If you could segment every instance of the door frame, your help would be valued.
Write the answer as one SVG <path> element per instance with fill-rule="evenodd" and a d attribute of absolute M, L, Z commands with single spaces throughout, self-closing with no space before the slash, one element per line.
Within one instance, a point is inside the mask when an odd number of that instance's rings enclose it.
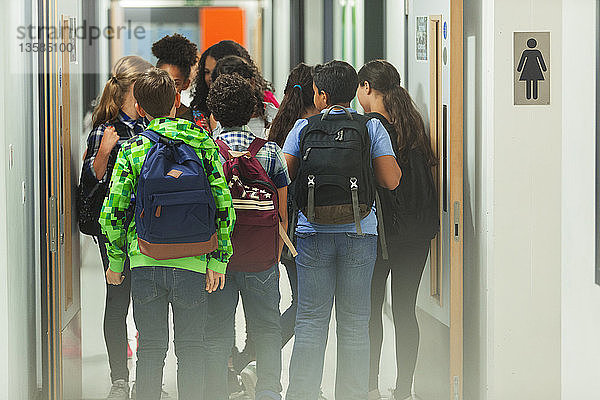
<path fill-rule="evenodd" d="M 449 180 L 449 192 L 448 196 L 450 217 L 452 225 L 450 245 L 450 369 L 451 400 L 463 400 L 463 368 L 464 356 L 463 301 L 464 297 L 463 284 L 463 211 L 464 207 L 463 196 L 463 64 L 463 0 L 450 0 L 450 99 L 449 132 L 450 142 L 448 160 L 450 169 Z"/>

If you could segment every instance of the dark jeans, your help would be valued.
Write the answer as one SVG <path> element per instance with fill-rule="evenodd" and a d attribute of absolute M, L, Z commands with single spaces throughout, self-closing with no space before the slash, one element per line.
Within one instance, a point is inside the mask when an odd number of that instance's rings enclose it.
<path fill-rule="evenodd" d="M 247 323 L 247 332 L 253 338 L 256 349 L 257 373 L 256 400 L 281 399 L 281 330 L 279 308 L 280 295 L 279 288 L 279 273 L 278 266 L 274 266 L 265 271 L 257 272 L 227 271 L 225 288 L 207 295 L 209 305 L 206 342 L 207 348 L 207 368 L 206 381 L 214 384 L 207 388 L 205 399 L 216 400 L 228 400 L 227 381 L 227 364 L 234 342 L 235 311 L 241 294 Z"/>
<path fill-rule="evenodd" d="M 291 303 L 281 316 L 282 348 L 289 342 L 294 335 L 295 324 L 297 308 L 297 272 L 295 260 L 283 259 L 282 257 L 282 262 L 286 268 L 291 290 Z M 256 351 L 253 337 L 246 331 L 246 341 L 243 351 L 238 354 L 234 351 L 233 354 L 233 368 L 238 374 L 252 361 L 256 359 Z"/>
<path fill-rule="evenodd" d="M 131 275 L 129 265 L 129 258 L 127 258 L 125 264 L 123 273 L 124 277 L 123 282 L 119 285 L 114 285 L 106 284 L 106 294 L 103 329 L 106 347 L 109 358 L 109 362 L 112 382 L 119 380 L 129 381 L 129 372 L 127 364 L 127 333 L 126 320 L 130 303 L 131 283 Z M 104 272 L 109 268 L 109 262 L 106 247 L 107 239 L 103 236 L 99 236 L 98 241 Z"/>
<path fill-rule="evenodd" d="M 175 354 L 178 362 L 177 376 L 178 400 L 196 400 L 204 392 L 205 354 L 204 344 L 207 313 L 207 293 L 205 289 L 206 282 L 204 274 L 171 267 L 137 267 L 132 269 L 132 293 L 135 323 L 139 333 L 139 348 L 137 353 L 136 384 L 137 400 L 159 400 L 161 396 L 163 369 L 169 341 L 168 313 L 170 302 L 173 314 Z"/>
<path fill-rule="evenodd" d="M 413 376 L 417 357 L 419 341 L 419 330 L 415 311 L 418 288 L 429 251 L 430 241 L 425 241 L 410 243 L 395 243 L 390 239 L 388 248 L 389 252 L 389 260 L 385 261 L 379 256 L 376 262 L 372 280 L 371 301 L 372 307 L 369 327 L 371 347 L 371 356 L 369 380 L 369 389 L 373 390 L 378 388 L 379 366 L 383 338 L 382 309 L 386 288 L 386 281 L 391 271 L 392 306 L 395 334 L 395 340 L 397 375 L 395 391 L 396 398 L 402 399 L 410 396 Z"/>
<path fill-rule="evenodd" d="M 332 234 L 317 233 L 305 235 L 298 235 L 296 264 L 298 269 L 298 308 L 296 322 L 294 347 L 290 367 L 290 382 L 287 393 L 287 400 L 316 400 L 319 396 L 322 377 L 325 351 L 332 308 L 335 300 L 337 327 L 337 354 L 335 398 L 347 400 L 366 400 L 368 390 L 369 346 L 370 289 L 377 248 L 377 237 L 373 235 L 359 235 L 347 233 L 338 233 Z"/>

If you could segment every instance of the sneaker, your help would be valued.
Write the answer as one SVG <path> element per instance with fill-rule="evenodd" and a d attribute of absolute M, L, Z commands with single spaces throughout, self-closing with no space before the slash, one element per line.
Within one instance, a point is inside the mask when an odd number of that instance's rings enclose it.
<path fill-rule="evenodd" d="M 239 377 L 231 367 L 229 367 L 228 370 L 228 375 L 227 379 L 228 385 L 228 393 L 231 394 L 238 394 L 243 392 L 243 386 L 241 382 L 240 381 Z"/>
<path fill-rule="evenodd" d="M 161 389 L 161 400 L 168 399 L 170 399 L 171 398 L 169 394 L 163 389 Z M 131 399 L 134 400 L 136 399 L 136 387 L 135 383 L 133 383 L 131 393 Z"/>
<path fill-rule="evenodd" d="M 418 398 L 412 394 L 407 397 L 400 398 L 398 394 L 396 394 L 395 390 L 391 388 L 389 389 L 390 395 L 387 399 L 390 400 L 418 400 Z M 383 396 L 382 399 L 385 399 Z"/>
<path fill-rule="evenodd" d="M 106 400 L 129 400 L 129 383 L 124 380 L 117 380 L 113 383 Z"/>
<path fill-rule="evenodd" d="M 258 378 L 257 379 L 256 366 L 256 362 L 252 362 L 245 367 L 242 371 L 240 375 L 244 388 L 245 393 L 253 399 L 255 396 L 255 391 Z"/>
<path fill-rule="evenodd" d="M 230 394 L 229 396 L 229 400 L 254 400 L 254 398 L 250 397 L 245 391 L 241 391 L 239 392 Z"/>
<path fill-rule="evenodd" d="M 375 389 L 368 392 L 368 400 L 384 400 L 384 398 L 381 394 L 378 389 Z"/>

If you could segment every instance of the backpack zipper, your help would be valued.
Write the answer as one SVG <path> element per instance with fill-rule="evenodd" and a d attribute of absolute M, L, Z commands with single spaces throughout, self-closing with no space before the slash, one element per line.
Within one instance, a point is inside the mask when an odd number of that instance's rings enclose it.
<path fill-rule="evenodd" d="M 308 147 L 306 151 L 304 157 L 303 155 L 303 160 L 306 161 L 307 161 L 309 154 L 312 149 L 312 147 Z"/>

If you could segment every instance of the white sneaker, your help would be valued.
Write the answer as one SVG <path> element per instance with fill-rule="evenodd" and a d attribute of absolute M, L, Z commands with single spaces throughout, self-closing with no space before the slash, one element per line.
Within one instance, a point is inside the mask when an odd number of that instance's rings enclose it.
<path fill-rule="evenodd" d="M 161 400 L 166 400 L 171 398 L 169 394 L 163 389 L 161 389 Z M 131 399 L 134 400 L 136 399 L 136 388 L 135 381 L 132 386 L 131 395 Z"/>
<path fill-rule="evenodd" d="M 242 382 L 244 386 L 244 392 L 254 400 L 257 381 L 258 379 L 256 371 L 256 362 L 252 362 L 241 371 L 240 376 Z"/>
<path fill-rule="evenodd" d="M 106 400 L 129 400 L 129 383 L 124 380 L 116 380 L 112 385 L 109 393 Z"/>

